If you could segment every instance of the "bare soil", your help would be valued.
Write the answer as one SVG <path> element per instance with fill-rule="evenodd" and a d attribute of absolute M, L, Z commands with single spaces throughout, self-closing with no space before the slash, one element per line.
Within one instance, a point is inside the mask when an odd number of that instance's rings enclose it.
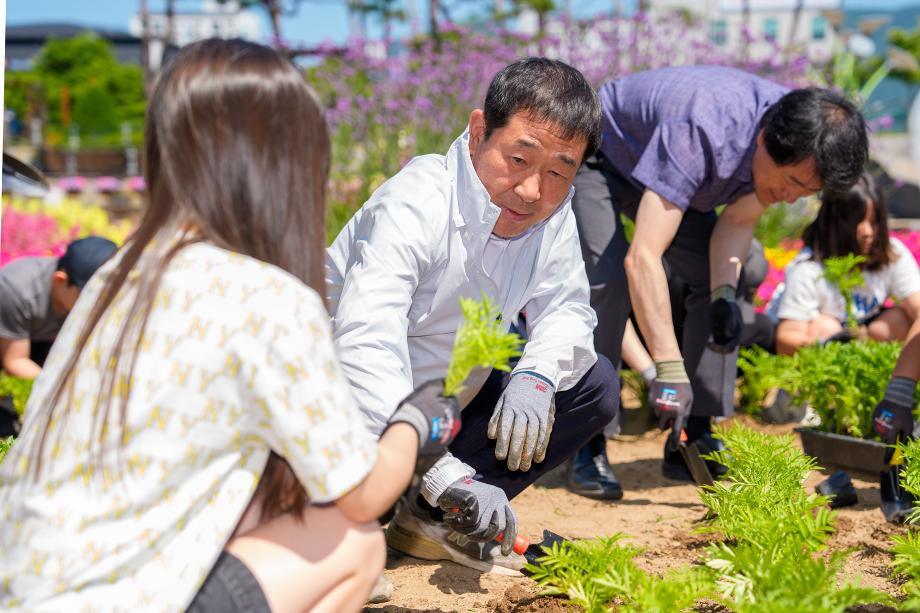
<path fill-rule="evenodd" d="M 564 466 L 549 473 L 513 501 L 523 533 L 536 543 L 545 528 L 570 538 L 588 538 L 621 532 L 629 536 L 629 542 L 645 549 L 636 561 L 640 566 L 657 573 L 701 558 L 708 538 L 691 532 L 706 513 L 694 485 L 668 480 L 661 475 L 660 466 L 665 435 L 656 431 L 630 440 L 608 441 L 608 454 L 626 494 L 622 500 L 614 502 L 595 501 L 571 494 L 564 486 L 565 478 Z M 481 573 L 449 562 L 429 562 L 392 554 L 388 560 L 386 574 L 396 587 L 392 600 L 386 603 L 367 607 L 366 611 L 409 612 L 452 612 L 485 611 L 500 613 L 558 612 L 572 610 L 558 599 L 541 597 L 530 579 Z M 849 472 L 858 493 L 858 505 L 839 510 L 836 534 L 830 543 L 833 549 L 853 550 L 846 567 L 846 575 L 858 578 L 865 585 L 896 595 L 900 586 L 889 574 L 891 535 L 903 533 L 904 528 L 886 523 L 880 511 L 877 475 Z M 761 430 L 776 433 L 790 432 L 793 426 L 758 426 L 745 416 L 737 418 Z M 809 491 L 836 468 L 827 466 L 825 471 L 813 473 L 805 483 Z M 701 606 L 707 613 L 725 610 L 714 604 Z"/>

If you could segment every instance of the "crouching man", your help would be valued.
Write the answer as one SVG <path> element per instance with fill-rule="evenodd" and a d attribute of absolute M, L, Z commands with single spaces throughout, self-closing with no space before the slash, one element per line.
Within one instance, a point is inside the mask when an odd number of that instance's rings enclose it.
<path fill-rule="evenodd" d="M 382 431 L 393 408 L 418 382 L 445 376 L 461 315 L 460 298 L 488 296 L 499 305 L 505 328 L 514 324 L 527 340 L 511 373 L 496 371 L 473 374 L 460 398 L 464 427 L 445 456 L 423 477 L 420 496 L 404 507 L 388 526 L 388 545 L 414 557 L 449 560 L 484 571 L 517 571 L 525 561 L 511 550 L 519 528 L 510 500 L 541 476 L 569 457 L 615 416 L 619 390 L 610 361 L 594 353 L 592 332 L 596 322 L 572 210 L 573 178 L 584 156 L 595 152 L 600 140 L 600 110 L 597 95 L 578 71 L 558 61 L 531 57 L 502 69 L 491 82 L 483 108 L 472 111 L 468 128 L 443 155 L 418 156 L 373 194 L 329 247 L 327 263 L 329 302 L 339 356 L 358 403 L 375 433 Z"/>

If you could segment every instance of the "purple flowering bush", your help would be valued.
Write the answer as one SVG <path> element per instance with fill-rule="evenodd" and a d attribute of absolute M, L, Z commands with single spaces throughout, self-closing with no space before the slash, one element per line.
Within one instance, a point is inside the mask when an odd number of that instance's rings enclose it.
<path fill-rule="evenodd" d="M 559 59 L 579 68 L 594 86 L 633 72 L 670 65 L 713 64 L 734 66 L 794 87 L 808 83 L 810 73 L 807 58 L 776 52 L 763 59 L 746 59 L 712 43 L 706 26 L 690 23 L 680 14 L 654 19 L 641 15 L 626 19 L 600 19 L 583 22 L 554 21 L 543 38 L 504 31 L 477 31 L 455 27 L 444 29 L 439 44 L 429 38 L 407 39 L 405 52 L 388 58 L 374 52 L 378 47 L 364 41 L 352 41 L 343 52 L 330 51 L 319 65 L 308 70 L 309 78 L 327 106 L 333 133 L 333 173 L 330 191 L 329 235 L 330 239 L 379 184 L 397 172 L 414 155 L 444 152 L 466 126 L 471 110 L 481 107 L 489 81 L 502 67 L 522 57 L 541 55 Z"/>

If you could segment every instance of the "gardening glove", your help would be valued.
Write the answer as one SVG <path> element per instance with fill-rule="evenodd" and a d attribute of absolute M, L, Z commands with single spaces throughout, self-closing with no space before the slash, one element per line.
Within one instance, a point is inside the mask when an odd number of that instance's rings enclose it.
<path fill-rule="evenodd" d="M 532 371 L 520 371 L 513 375 L 498 402 L 490 419 L 487 430 L 488 439 L 496 439 L 495 457 L 499 460 L 507 460 L 507 469 L 526 471 L 530 469 L 532 462 L 543 462 L 554 422 L 554 386 L 544 376 Z"/>
<path fill-rule="evenodd" d="M 915 381 L 906 377 L 893 377 L 888 385 L 884 397 L 878 404 L 873 413 L 873 426 L 875 431 L 886 444 L 893 445 L 900 439 L 905 440 L 912 436 L 913 430 L 913 416 Z"/>
<path fill-rule="evenodd" d="M 822 347 L 834 342 L 843 343 L 848 343 L 854 339 L 853 332 L 850 328 L 844 328 L 840 331 L 818 343 Z"/>
<path fill-rule="evenodd" d="M 502 533 L 501 550 L 503 555 L 509 555 L 512 550 L 517 536 L 518 526 L 516 515 L 512 508 L 504 491 L 497 487 L 466 477 L 458 480 L 448 487 L 438 499 L 438 505 L 444 513 L 443 522 L 454 531 L 475 541 L 484 542 L 495 540 L 498 535 Z"/>
<path fill-rule="evenodd" d="M 460 429 L 460 408 L 456 398 L 443 396 L 443 379 L 429 381 L 417 388 L 401 402 L 389 420 L 388 425 L 403 422 L 412 426 L 418 432 L 419 440 L 416 474 L 424 473 L 444 454 Z"/>
<path fill-rule="evenodd" d="M 649 389 L 649 402 L 659 419 L 659 429 L 666 430 L 672 423 L 674 431 L 679 434 L 684 427 L 686 420 L 689 415 L 693 399 L 692 388 L 682 360 L 662 361 L 655 362 L 656 370 L 656 376 Z"/>
<path fill-rule="evenodd" d="M 711 335 L 707 346 L 717 353 L 724 354 L 732 353 L 738 346 L 742 336 L 743 321 L 740 308 L 736 301 L 736 289 L 728 284 L 723 284 L 711 292 L 710 319 L 710 327 Z"/>

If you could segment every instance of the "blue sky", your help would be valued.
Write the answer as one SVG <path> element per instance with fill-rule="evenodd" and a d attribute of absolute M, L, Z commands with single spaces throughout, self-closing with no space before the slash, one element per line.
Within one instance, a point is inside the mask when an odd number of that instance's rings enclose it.
<path fill-rule="evenodd" d="M 127 30 L 129 18 L 136 12 L 138 4 L 137 0 L 7 0 L 7 25 L 16 25 L 41 21 L 72 22 L 90 26 L 99 26 Z M 283 34 L 286 39 L 312 45 L 325 40 L 342 41 L 347 35 L 347 18 L 343 0 L 308 0 L 302 3 L 299 14 L 294 17 L 285 18 L 282 25 Z M 853 9 L 870 8 L 879 12 L 906 6 L 920 6 L 920 0 L 845 0 L 844 7 Z M 612 5 L 612 0 L 570 0 L 575 15 L 585 17 L 608 11 Z M 195 10 L 199 4 L 198 0 L 175 0 L 178 10 Z M 162 9 L 162 0 L 147 0 L 151 10 Z M 623 0 L 622 5 L 627 12 L 635 6 L 635 0 Z M 428 3 L 423 0 L 415 0 L 415 4 L 420 10 Z M 263 31 L 269 33 L 267 19 Z M 375 25 L 372 20 L 370 24 L 373 36 Z M 485 7 L 488 0 L 484 0 L 480 5 Z M 562 4 L 562 0 L 557 0 L 557 4 Z"/>

